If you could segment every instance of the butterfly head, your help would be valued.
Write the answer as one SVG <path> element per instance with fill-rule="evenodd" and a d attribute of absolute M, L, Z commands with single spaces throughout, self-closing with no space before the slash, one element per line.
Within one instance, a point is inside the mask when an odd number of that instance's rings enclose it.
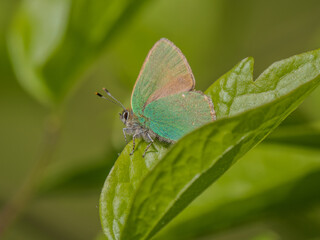
<path fill-rule="evenodd" d="M 120 119 L 126 126 L 127 124 L 130 120 L 132 116 L 132 111 L 128 110 L 129 109 L 125 109 L 121 112 L 123 113 L 120 113 Z"/>

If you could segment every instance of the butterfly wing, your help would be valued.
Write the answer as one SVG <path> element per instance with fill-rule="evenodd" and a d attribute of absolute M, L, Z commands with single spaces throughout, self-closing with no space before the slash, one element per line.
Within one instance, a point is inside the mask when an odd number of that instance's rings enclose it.
<path fill-rule="evenodd" d="M 185 92 L 172 95 L 156 100 L 147 105 L 144 112 L 144 116 L 148 119 L 146 125 L 153 131 L 161 137 L 175 141 L 181 138 L 182 136 L 207 123 L 215 120 L 215 113 L 213 108 L 213 104 L 210 98 L 200 92 L 191 91 L 189 92 Z"/>
<path fill-rule="evenodd" d="M 158 99 L 178 93 L 189 91 L 194 89 L 195 81 L 190 67 L 186 59 L 182 53 L 173 43 L 166 39 L 160 39 L 153 47 L 150 51 L 143 65 L 133 90 L 131 98 L 131 104 L 133 112 L 138 115 L 143 115 L 143 111 L 148 104 Z"/>

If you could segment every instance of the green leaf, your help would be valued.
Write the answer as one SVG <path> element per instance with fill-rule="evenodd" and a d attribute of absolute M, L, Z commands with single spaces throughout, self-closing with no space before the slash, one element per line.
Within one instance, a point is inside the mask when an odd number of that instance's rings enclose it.
<path fill-rule="evenodd" d="M 116 162 L 105 183 L 100 200 L 100 212 L 103 229 L 109 239 L 149 239 L 170 221 L 208 187 L 221 176 L 241 157 L 248 151 L 260 142 L 288 116 L 320 82 L 320 50 L 295 56 L 272 65 L 253 83 L 250 74 L 254 60 L 249 58 L 242 61 L 233 69 L 219 80 L 207 91 L 213 99 L 219 120 L 206 125 L 187 135 L 170 148 L 164 156 L 166 149 L 159 144 L 155 144 L 156 152 L 148 153 L 145 159 L 140 158 L 146 145 L 144 142 L 140 142 L 134 155 L 128 155 L 133 144 L 128 144 Z"/>
<path fill-rule="evenodd" d="M 147 0 L 129 1 L 131 0 L 114 0 L 110 1 L 98 0 L 93 1 L 85 0 L 23 0 L 13 21 L 8 37 L 8 45 L 15 72 L 21 85 L 31 94 L 43 103 L 51 104 L 55 104 L 60 102 L 70 90 L 90 63 L 95 60 L 108 44 L 118 31 L 122 30 L 124 25 L 130 22 L 131 18 Z"/>
<path fill-rule="evenodd" d="M 227 117 L 249 110 L 273 101 L 295 89 L 298 85 L 303 83 L 318 76 L 319 72 L 318 59 L 317 51 L 299 55 L 274 63 L 253 82 L 253 58 L 246 58 L 237 65 L 229 72 L 224 75 L 210 87 L 205 93 L 212 98 L 218 118 Z"/>
<path fill-rule="evenodd" d="M 314 190 L 319 187 L 320 171 L 320 150 L 293 146 L 285 146 L 274 144 L 261 144 L 244 156 L 241 161 L 234 166 L 221 178 L 216 183 L 211 186 L 171 223 L 157 238 L 166 240 L 175 239 L 192 239 L 209 234 L 211 235 L 235 227 L 252 222 L 261 221 L 266 218 L 284 216 L 287 214 L 298 214 L 299 211 L 307 210 L 316 204 L 320 204 L 320 192 Z"/>

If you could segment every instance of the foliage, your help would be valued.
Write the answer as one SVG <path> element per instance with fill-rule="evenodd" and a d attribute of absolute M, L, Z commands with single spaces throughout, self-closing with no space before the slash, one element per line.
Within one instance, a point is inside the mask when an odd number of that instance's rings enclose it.
<path fill-rule="evenodd" d="M 128 155 L 133 144 L 128 144 L 116 162 L 106 181 L 101 195 L 100 204 L 101 220 L 105 234 L 111 239 L 149 239 L 169 222 L 193 200 L 222 175 L 241 157 L 248 151 L 260 142 L 288 116 L 320 82 L 320 50 L 295 56 L 275 63 L 268 68 L 256 81 L 252 82 L 253 58 L 248 58 L 243 60 L 230 71 L 213 84 L 206 92 L 211 96 L 219 119 L 215 122 L 206 125 L 186 136 L 168 150 L 164 145 L 159 143 L 155 144 L 155 152 L 147 154 L 146 158 L 141 158 L 145 143 L 140 142 L 134 155 Z"/>

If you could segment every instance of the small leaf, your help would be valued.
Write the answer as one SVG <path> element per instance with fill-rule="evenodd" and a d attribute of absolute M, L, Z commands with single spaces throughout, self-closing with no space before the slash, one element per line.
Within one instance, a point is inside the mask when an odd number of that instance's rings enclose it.
<path fill-rule="evenodd" d="M 119 1 L 115 0 L 110 1 L 98 0 L 93 1 L 85 0 L 23 0 L 13 21 L 8 37 L 8 44 L 10 54 L 16 74 L 21 85 L 32 95 L 42 102 L 48 104 L 56 104 L 62 101 L 63 99 L 73 86 L 90 63 L 94 61 L 119 30 L 122 30 L 124 25 L 130 22 L 130 19 L 147 0 L 132 1 L 128 0 Z"/>
<path fill-rule="evenodd" d="M 140 142 L 136 153 L 130 157 L 129 155 L 131 144 L 127 145 L 115 164 L 106 181 L 100 198 L 100 212 L 103 229 L 109 239 L 149 239 L 168 223 L 192 201 L 234 164 L 241 157 L 248 151 L 260 142 L 288 116 L 320 82 L 320 50 L 295 56 L 271 65 L 255 82 L 251 81 L 250 73 L 253 62 L 250 58 L 242 61 L 226 75 L 217 81 L 208 91 L 212 97 L 217 110 L 217 115 L 221 119 L 204 126 L 184 137 L 169 149 L 166 154 L 161 158 L 166 149 L 158 149 L 160 154 L 155 153 L 147 154 L 145 159 L 140 158 L 146 143 Z"/>

